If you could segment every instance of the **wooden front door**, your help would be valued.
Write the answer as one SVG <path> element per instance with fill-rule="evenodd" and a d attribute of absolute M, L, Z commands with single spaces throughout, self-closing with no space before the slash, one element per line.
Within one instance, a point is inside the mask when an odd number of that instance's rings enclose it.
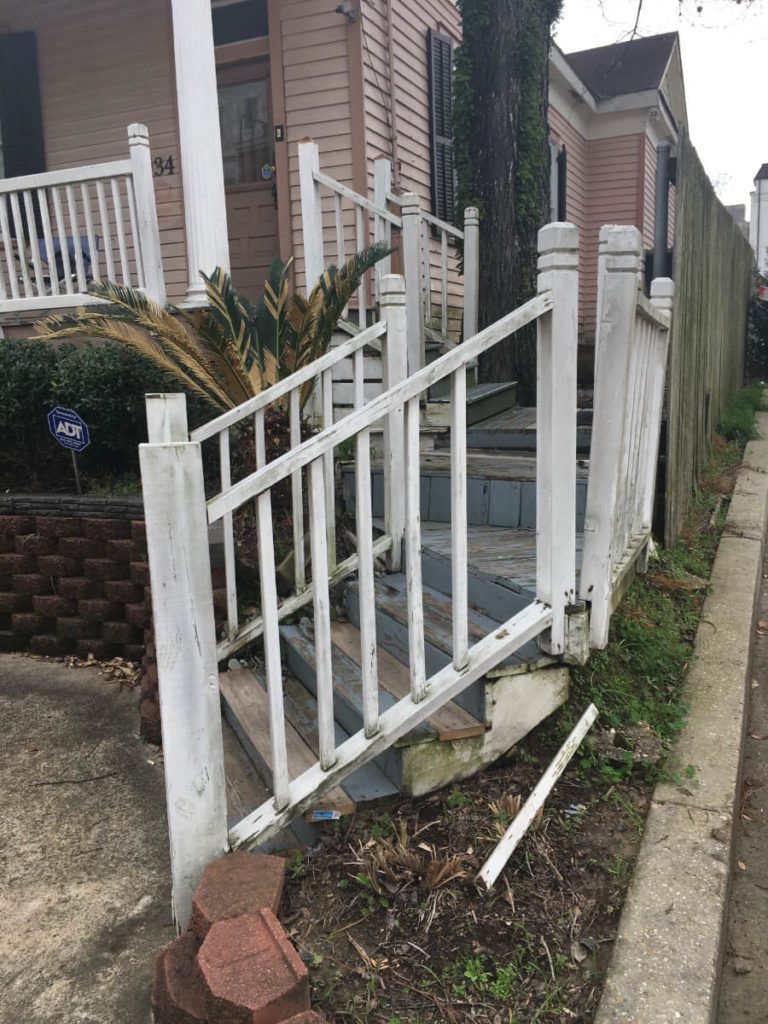
<path fill-rule="evenodd" d="M 231 268 L 234 285 L 254 301 L 258 298 L 272 262 L 279 250 L 274 157 L 274 134 L 272 118 L 268 58 L 260 58 L 218 65 L 217 74 Z"/>

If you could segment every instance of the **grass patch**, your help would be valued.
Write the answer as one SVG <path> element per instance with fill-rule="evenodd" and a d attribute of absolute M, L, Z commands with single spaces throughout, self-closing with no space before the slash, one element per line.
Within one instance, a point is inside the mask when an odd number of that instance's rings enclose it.
<path fill-rule="evenodd" d="M 646 576 L 636 578 L 611 621 L 609 644 L 605 650 L 593 652 L 586 665 L 571 669 L 571 698 L 554 724 L 559 739 L 573 727 L 580 711 L 591 701 L 600 709 L 600 726 L 620 731 L 643 724 L 650 727 L 666 753 L 684 724 L 686 712 L 683 683 L 728 506 L 743 449 L 742 438 L 730 441 L 716 436 L 711 453 L 677 545 L 653 558 Z M 585 744 L 580 755 L 582 770 L 612 784 L 627 779 L 641 771 L 649 782 L 665 773 L 663 766 L 637 767 L 628 751 L 626 762 L 607 761 Z M 739 420 L 744 433 L 753 436 L 755 411 L 763 394 L 747 387 L 734 399 L 732 423 Z M 741 410 L 749 410 L 749 420 Z"/>
<path fill-rule="evenodd" d="M 763 386 L 759 383 L 753 383 L 738 391 L 726 408 L 721 418 L 719 426 L 719 432 L 726 440 L 738 442 L 743 444 L 757 436 L 755 424 L 755 413 L 762 407 L 763 399 Z"/>

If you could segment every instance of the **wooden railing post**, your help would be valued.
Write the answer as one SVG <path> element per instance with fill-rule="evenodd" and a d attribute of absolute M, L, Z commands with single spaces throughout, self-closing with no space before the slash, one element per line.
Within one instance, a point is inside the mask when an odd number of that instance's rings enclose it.
<path fill-rule="evenodd" d="M 607 644 L 613 579 L 615 529 L 618 499 L 627 447 L 626 428 L 628 393 L 641 265 L 642 237 L 636 227 L 607 225 L 600 232 L 600 253 L 598 261 L 598 288 L 594 404 L 591 453 L 584 530 L 584 549 L 580 585 L 581 598 L 590 603 L 590 642 L 592 647 L 603 648 Z"/>
<path fill-rule="evenodd" d="M 132 170 L 132 178 L 136 212 L 136 229 L 139 237 L 134 239 L 143 272 L 145 291 L 150 298 L 162 305 L 166 302 L 166 295 L 158 221 L 157 216 L 148 130 L 146 125 L 135 123 L 128 126 L 129 151 Z"/>
<path fill-rule="evenodd" d="M 184 442 L 188 440 L 188 428 L 186 402 L 186 396 L 182 393 L 151 393 L 145 395 L 145 403 L 148 434 L 148 442 L 155 444 L 159 444 L 175 442 Z"/>
<path fill-rule="evenodd" d="M 321 195 L 319 183 L 315 179 L 315 173 L 319 171 L 319 148 L 315 142 L 308 140 L 298 144 L 300 191 L 302 228 L 307 295 L 311 292 L 325 268 Z"/>
<path fill-rule="evenodd" d="M 409 374 L 413 374 L 424 365 L 424 343 L 421 307 L 420 238 L 420 197 L 410 192 L 402 196 L 401 212 L 402 216 L 402 239 L 407 331 L 407 369 Z"/>
<path fill-rule="evenodd" d="M 171 858 L 173 918 L 179 931 L 188 925 L 194 891 L 206 865 L 227 851 L 227 819 L 221 719 L 210 559 L 208 553 L 208 530 L 200 443 L 182 441 L 141 444 L 140 459 L 149 561 L 165 767 L 165 783 Z M 183 405 L 175 396 L 156 396 L 147 404 L 151 436 L 156 436 L 160 426 L 174 437 L 185 427 L 180 416 Z M 148 409 L 166 406 L 164 419 Z"/>
<path fill-rule="evenodd" d="M 384 423 L 384 488 L 385 530 L 392 538 L 392 547 L 389 554 L 388 564 L 391 571 L 399 571 L 402 564 L 402 549 L 405 527 L 405 517 L 404 410 L 401 404 L 390 412 Z M 382 340 L 383 387 L 385 391 L 402 381 L 408 376 L 406 289 L 405 281 L 398 275 L 387 275 L 381 281 L 381 318 L 387 322 L 387 331 Z"/>
<path fill-rule="evenodd" d="M 553 223 L 539 231 L 538 292 L 552 291 L 553 310 L 538 319 L 537 377 L 537 598 L 552 607 L 553 619 L 549 637 L 542 644 L 552 654 L 561 654 L 565 652 L 566 608 L 575 602 L 576 437 L 576 397 L 578 290 L 578 229 L 570 223 Z"/>
<path fill-rule="evenodd" d="M 474 207 L 468 207 L 464 212 L 464 340 L 476 335 L 478 328 L 479 292 L 479 210 Z"/>
<path fill-rule="evenodd" d="M 374 204 L 381 209 L 389 209 L 388 197 L 391 192 L 392 166 L 390 160 L 384 157 L 378 157 L 374 162 Z M 378 242 L 383 241 L 391 246 L 391 224 L 384 218 L 376 215 L 374 219 L 374 240 Z M 391 256 L 387 256 L 376 265 L 376 276 L 377 298 L 380 294 L 381 282 L 384 277 L 391 273 Z"/>

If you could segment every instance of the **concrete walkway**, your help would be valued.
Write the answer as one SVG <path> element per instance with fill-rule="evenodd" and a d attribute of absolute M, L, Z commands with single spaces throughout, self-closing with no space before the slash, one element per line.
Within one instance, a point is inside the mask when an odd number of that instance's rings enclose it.
<path fill-rule="evenodd" d="M 756 1024 L 768 1021 L 768 557 L 764 563 L 757 627 L 753 643 L 748 715 L 742 767 L 742 779 L 734 830 L 734 864 L 720 998 L 718 1024 Z"/>
<path fill-rule="evenodd" d="M 4 727 L 0 757 L 0 1023 L 13 1024 L 148 1024 L 151 967 L 156 951 L 173 938 L 162 770 L 148 763 L 153 753 L 137 737 L 136 695 L 105 679 L 96 669 L 69 669 L 61 664 L 2 654 L 0 658 L 0 721 Z"/>

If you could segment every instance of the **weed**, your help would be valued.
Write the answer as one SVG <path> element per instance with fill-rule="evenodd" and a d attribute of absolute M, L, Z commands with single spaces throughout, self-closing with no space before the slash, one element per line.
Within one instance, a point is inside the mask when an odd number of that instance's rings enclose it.
<path fill-rule="evenodd" d="M 719 431 L 726 439 L 743 443 L 753 439 L 757 436 L 755 425 L 755 412 L 762 407 L 763 395 L 763 387 L 758 383 L 754 383 L 738 391 L 731 400 L 722 414 L 719 426 Z"/>
<path fill-rule="evenodd" d="M 305 868 L 302 849 L 296 849 L 290 853 L 286 867 L 286 873 L 289 878 L 294 879 L 302 878 Z"/>
<path fill-rule="evenodd" d="M 459 790 L 455 789 L 445 798 L 445 805 L 448 810 L 461 810 L 468 806 L 471 801 L 469 797 Z"/>
<path fill-rule="evenodd" d="M 626 861 L 620 853 L 616 853 L 614 859 L 606 865 L 606 869 L 611 878 L 618 889 L 624 889 L 629 882 L 632 873 L 630 864 Z"/>

